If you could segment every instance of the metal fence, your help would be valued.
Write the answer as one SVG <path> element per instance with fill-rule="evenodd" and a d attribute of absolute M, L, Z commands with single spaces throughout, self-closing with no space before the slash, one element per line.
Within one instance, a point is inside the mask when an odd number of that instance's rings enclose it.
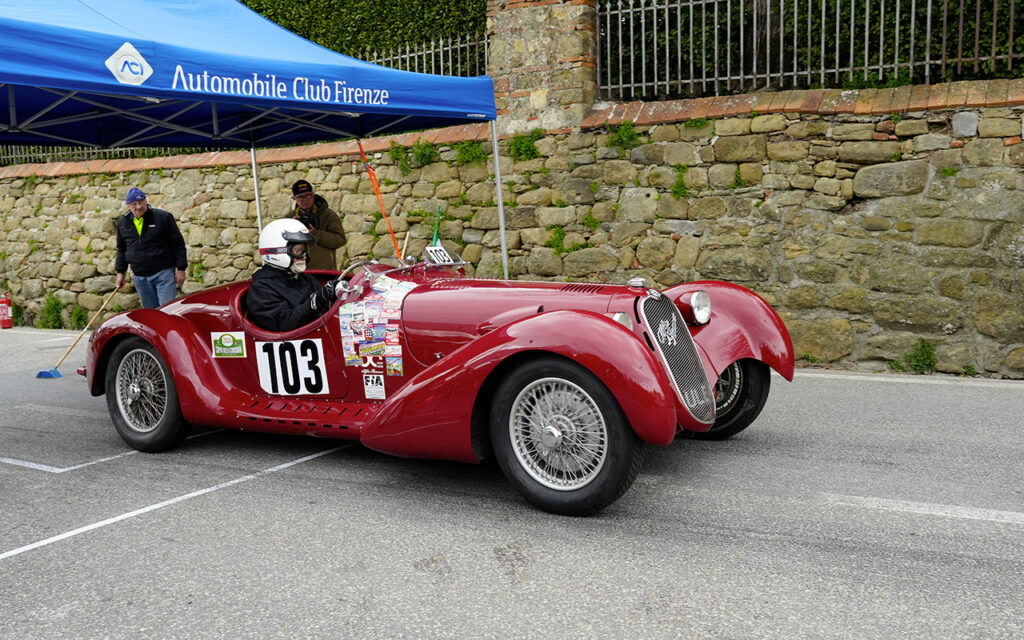
<path fill-rule="evenodd" d="M 149 157 L 195 153 L 213 150 L 205 148 L 147 148 L 129 147 L 106 149 L 68 146 L 0 145 L 0 166 L 28 163 L 67 162 L 106 159 Z"/>
<path fill-rule="evenodd" d="M 858 88 L 937 82 L 962 79 L 1024 76 L 1024 4 L 1019 0 L 598 0 L 598 84 L 602 100 L 657 99 L 738 93 L 767 89 L 839 87 Z"/>
<path fill-rule="evenodd" d="M 487 74 L 488 39 L 485 33 L 474 33 L 461 36 L 438 39 L 404 46 L 398 49 L 385 51 L 365 51 L 357 57 L 369 62 L 407 71 L 454 76 L 469 77 Z"/>

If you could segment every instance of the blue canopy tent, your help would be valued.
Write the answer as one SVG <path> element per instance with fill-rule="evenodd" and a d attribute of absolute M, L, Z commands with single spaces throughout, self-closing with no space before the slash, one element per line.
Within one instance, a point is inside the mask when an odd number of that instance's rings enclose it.
<path fill-rule="evenodd" d="M 357 138 L 490 120 L 495 161 L 497 156 L 493 83 L 488 76 L 463 78 L 414 73 L 373 65 L 323 48 L 273 24 L 234 0 L 147 0 L 129 3 L 122 0 L 0 0 L 0 98 L 6 97 L 7 108 L 0 107 L 0 143 L 74 145 L 108 148 L 134 146 L 198 146 L 252 149 L 254 180 L 259 198 L 255 148 L 346 138 Z"/>

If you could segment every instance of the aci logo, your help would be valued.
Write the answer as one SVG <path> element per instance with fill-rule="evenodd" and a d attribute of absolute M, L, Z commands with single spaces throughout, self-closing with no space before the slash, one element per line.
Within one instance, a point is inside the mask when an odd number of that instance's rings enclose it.
<path fill-rule="evenodd" d="M 105 61 L 105 65 L 120 83 L 134 85 L 141 85 L 152 75 L 153 69 L 145 60 L 132 44 L 125 42 L 116 52 Z"/>

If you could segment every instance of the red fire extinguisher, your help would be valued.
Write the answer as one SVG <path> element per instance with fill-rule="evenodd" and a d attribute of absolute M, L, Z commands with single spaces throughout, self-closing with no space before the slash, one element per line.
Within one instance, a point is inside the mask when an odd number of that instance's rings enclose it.
<path fill-rule="evenodd" d="M 10 296 L 9 292 L 0 293 L 0 328 L 4 329 L 13 328 L 12 309 Z"/>

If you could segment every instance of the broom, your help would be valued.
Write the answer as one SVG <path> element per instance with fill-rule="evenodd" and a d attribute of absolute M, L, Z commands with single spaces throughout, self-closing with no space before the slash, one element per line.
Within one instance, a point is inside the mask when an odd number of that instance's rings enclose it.
<path fill-rule="evenodd" d="M 53 368 L 46 370 L 39 371 L 35 378 L 58 378 L 63 377 L 58 368 L 75 347 L 95 320 L 104 310 L 114 295 L 118 291 L 120 287 L 115 287 L 102 304 L 100 308 L 93 316 L 74 341 Z"/>

